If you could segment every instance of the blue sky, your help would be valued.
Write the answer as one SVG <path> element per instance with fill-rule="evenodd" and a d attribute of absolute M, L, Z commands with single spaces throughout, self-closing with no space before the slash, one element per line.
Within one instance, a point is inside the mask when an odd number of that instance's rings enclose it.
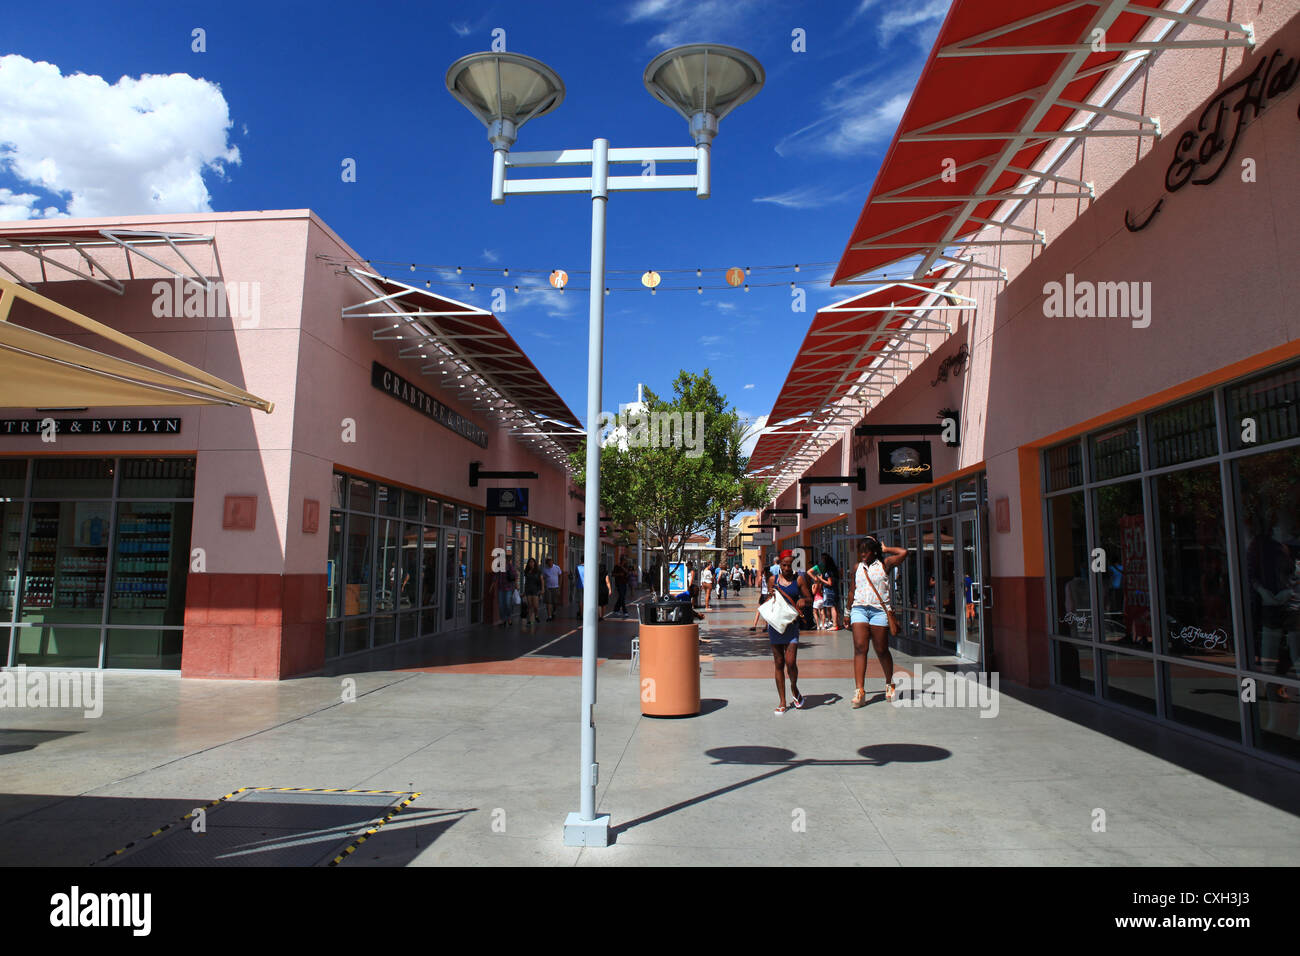
<path fill-rule="evenodd" d="M 565 268 L 574 287 L 588 284 L 591 203 L 580 196 L 517 196 L 496 207 L 489 200 L 491 151 L 483 127 L 444 90 L 445 70 L 457 57 L 490 47 L 493 29 L 505 30 L 506 49 L 542 59 L 562 77 L 568 93 L 560 108 L 522 128 L 516 150 L 584 146 L 601 135 L 614 146 L 690 145 L 686 122 L 646 94 L 641 73 L 654 54 L 679 43 L 710 41 L 741 47 L 762 61 L 768 77 L 762 93 L 723 120 L 713 151 L 713 197 L 704 202 L 685 192 L 615 193 L 609 203 L 607 266 L 616 289 L 606 300 L 604 403 L 607 410 L 634 399 L 638 381 L 666 394 L 678 369 L 710 370 L 729 400 L 751 418 L 769 411 L 816 308 L 847 295 L 828 287 L 831 266 L 841 253 L 948 6 L 947 0 L 858 0 L 796 3 L 755 0 L 626 0 L 622 2 L 374 3 L 76 3 L 9 6 L 0 58 L 0 220 L 42 216 L 312 208 L 365 258 L 400 262 L 376 270 L 490 308 L 492 287 L 507 289 L 503 321 L 580 419 L 586 419 L 587 293 L 550 291 L 544 273 Z M 695 290 L 697 283 L 719 287 L 728 266 L 753 267 L 751 290 Z M 479 273 L 472 293 L 455 273 L 431 265 L 511 270 L 510 278 Z M 653 267 L 665 276 L 656 296 L 641 289 L 636 276 Z M 807 312 L 792 312 L 791 280 L 807 292 Z M 341 180 L 343 159 L 356 159 L 356 183 Z M 193 29 L 205 30 L 206 53 L 191 50 Z M 794 30 L 803 30 L 806 51 L 792 50 Z"/>

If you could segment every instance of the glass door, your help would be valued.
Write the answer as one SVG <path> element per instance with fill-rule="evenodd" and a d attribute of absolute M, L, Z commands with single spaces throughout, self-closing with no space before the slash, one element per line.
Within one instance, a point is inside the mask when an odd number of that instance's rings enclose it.
<path fill-rule="evenodd" d="M 469 577 L 469 570 L 472 565 L 471 544 L 471 535 L 466 531 L 458 532 L 457 587 L 455 602 L 455 627 L 460 628 L 469 626 L 470 620 Z"/>
<path fill-rule="evenodd" d="M 961 594 L 962 575 L 955 538 L 955 519 L 946 517 L 937 521 L 938 535 L 936 546 L 939 571 L 927 584 L 930 589 L 927 610 L 931 608 L 937 613 L 940 627 L 939 644 L 946 649 L 957 654 L 959 640 L 958 621 L 961 615 L 958 605 Z"/>
<path fill-rule="evenodd" d="M 965 512 L 957 515 L 957 538 L 954 544 L 956 594 L 958 606 L 958 655 L 967 660 L 983 664 L 983 652 L 985 621 L 984 588 L 984 566 L 978 513 Z"/>

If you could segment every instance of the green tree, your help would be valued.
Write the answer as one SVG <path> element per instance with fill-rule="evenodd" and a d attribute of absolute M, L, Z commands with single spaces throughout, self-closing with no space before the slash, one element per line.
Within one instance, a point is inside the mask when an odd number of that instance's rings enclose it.
<path fill-rule="evenodd" d="M 644 531 L 646 543 L 658 554 L 662 568 L 658 591 L 666 591 L 666 568 L 671 561 L 682 561 L 689 536 L 710 528 L 722 513 L 759 508 L 768 498 L 766 483 L 744 478 L 749 459 L 741 453 L 744 425 L 715 385 L 708 369 L 699 375 L 682 370 L 673 383 L 673 398 L 667 401 L 646 388 L 643 411 L 629 415 L 625 421 L 603 422 L 600 464 L 602 509 L 615 524 L 635 524 Z M 585 488 L 586 443 L 571 458 L 575 484 Z"/>

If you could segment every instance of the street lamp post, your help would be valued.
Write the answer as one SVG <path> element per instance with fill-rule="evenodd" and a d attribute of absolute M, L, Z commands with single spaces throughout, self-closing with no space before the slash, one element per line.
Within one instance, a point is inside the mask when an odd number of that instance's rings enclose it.
<path fill-rule="evenodd" d="M 586 515 L 600 515 L 599 432 L 603 366 L 603 311 L 605 276 L 606 208 L 610 191 L 693 189 L 700 199 L 710 196 L 710 148 L 721 118 L 758 93 L 766 79 L 761 65 L 751 55 L 731 47 L 712 44 L 692 44 L 667 50 L 649 63 L 642 78 L 650 94 L 688 119 L 695 147 L 611 148 L 606 139 L 594 139 L 591 148 L 510 153 L 519 129 L 526 121 L 549 112 L 563 102 L 564 86 L 557 74 L 539 60 L 507 52 L 473 53 L 454 62 L 446 75 L 447 90 L 485 124 L 493 148 L 492 201 L 500 205 L 511 194 L 590 193 L 592 217 L 587 423 Z M 580 765 L 580 810 L 568 814 L 564 827 L 565 845 L 608 846 L 610 816 L 596 816 L 595 795 L 598 773 L 595 749 L 595 727 L 599 521 L 589 520 L 584 530 L 584 582 Z M 695 163 L 693 175 L 609 176 L 610 164 L 682 163 Z M 509 180 L 510 168 L 590 165 L 590 176 Z"/>

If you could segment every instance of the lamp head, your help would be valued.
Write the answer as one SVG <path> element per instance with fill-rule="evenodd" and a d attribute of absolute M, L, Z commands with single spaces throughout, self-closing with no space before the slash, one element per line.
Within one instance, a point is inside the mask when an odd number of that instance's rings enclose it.
<path fill-rule="evenodd" d="M 487 127 L 489 138 L 495 148 L 508 150 L 513 144 L 519 128 L 530 119 L 550 112 L 564 100 L 565 88 L 557 74 L 538 59 L 507 52 L 482 52 L 468 55 L 455 61 L 448 70 L 445 81 L 448 91 Z"/>
<path fill-rule="evenodd" d="M 752 98 L 760 91 L 765 81 L 764 69 L 753 56 L 736 48 L 717 44 L 689 44 L 670 49 L 654 58 L 644 72 L 644 83 L 651 95 L 687 119 L 696 145 L 709 144 L 717 132 L 719 121 L 738 106 Z"/>

